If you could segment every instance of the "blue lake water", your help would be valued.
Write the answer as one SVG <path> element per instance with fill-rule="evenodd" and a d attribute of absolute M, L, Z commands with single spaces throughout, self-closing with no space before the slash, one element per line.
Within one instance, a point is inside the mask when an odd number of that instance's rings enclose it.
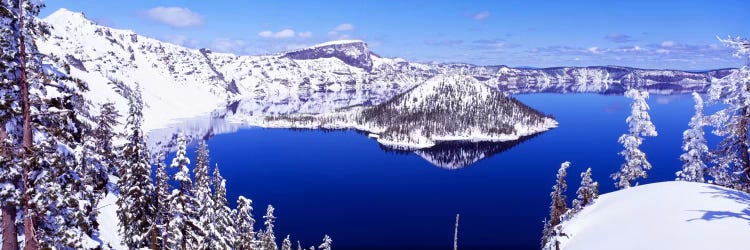
<path fill-rule="evenodd" d="M 238 195 L 253 199 L 258 229 L 261 225 L 267 203 L 276 206 L 276 232 L 279 239 L 288 234 L 305 245 L 319 244 L 324 234 L 332 235 L 336 249 L 452 249 L 455 214 L 461 213 L 459 243 L 460 249 L 537 249 L 543 220 L 548 215 L 549 195 L 560 163 L 570 160 L 568 196 L 571 200 L 580 180 L 579 173 L 591 166 L 602 193 L 613 191 L 615 186 L 609 176 L 618 169 L 622 161 L 618 153 L 622 148 L 617 139 L 627 128 L 624 120 L 629 114 L 630 100 L 622 96 L 608 96 L 592 94 L 531 94 L 516 96 L 519 100 L 545 113 L 553 114 L 560 127 L 529 139 L 507 150 L 460 169 L 451 170 L 439 168 L 417 155 L 385 151 L 373 140 L 355 131 L 332 131 L 247 128 L 234 133 L 215 136 L 208 140 L 212 162 L 219 163 L 223 174 L 227 179 L 228 195 L 233 207 Z M 642 149 L 648 156 L 653 168 L 643 183 L 672 180 L 682 164 L 679 160 L 682 133 L 693 113 L 693 101 L 689 95 L 662 96 L 656 95 L 650 98 L 652 120 L 660 136 L 646 139 Z M 191 146 L 190 157 L 195 157 Z M 717 138 L 709 137 L 711 143 Z"/>

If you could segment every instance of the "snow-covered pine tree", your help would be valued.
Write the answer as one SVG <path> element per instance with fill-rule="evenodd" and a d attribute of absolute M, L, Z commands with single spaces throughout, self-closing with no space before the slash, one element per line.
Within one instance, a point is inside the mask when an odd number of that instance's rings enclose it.
<path fill-rule="evenodd" d="M 236 236 L 237 233 L 234 226 L 234 221 L 232 211 L 228 206 L 228 202 L 226 196 L 226 180 L 221 176 L 218 165 L 215 166 L 212 176 L 213 178 L 214 191 L 213 200 L 215 215 L 214 226 L 219 235 L 221 236 L 217 242 L 213 242 L 214 249 L 231 249 L 235 242 L 237 241 Z"/>
<path fill-rule="evenodd" d="M 275 240 L 275 234 L 273 229 L 274 225 L 273 224 L 276 218 L 273 214 L 275 210 L 273 206 L 269 204 L 267 208 L 266 216 L 263 216 L 264 220 L 265 229 L 260 235 L 260 247 L 265 250 L 278 250 L 277 245 Z"/>
<path fill-rule="evenodd" d="M 692 94 L 695 102 L 695 113 L 689 123 L 690 128 L 689 128 L 683 132 L 683 144 L 682 148 L 684 152 L 680 157 L 683 162 L 682 170 L 676 172 L 677 180 L 697 182 L 705 182 L 704 176 L 707 170 L 707 166 L 704 162 L 704 157 L 706 157 L 708 153 L 708 148 L 706 144 L 706 140 L 704 134 L 704 122 L 703 109 L 704 109 L 703 100 L 698 93 L 693 92 Z"/>
<path fill-rule="evenodd" d="M 48 27 L 36 17 L 44 6 L 41 1 L 5 0 L 0 2 L 0 90 L 0 139 L 2 143 L 0 179 L 0 201 L 3 211 L 3 249 L 17 249 L 19 245 L 18 235 L 22 235 L 27 248 L 50 247 L 59 248 L 80 246 L 82 238 L 95 230 L 89 220 L 92 193 L 79 178 L 84 168 L 81 159 L 76 158 L 76 153 L 86 150 L 82 143 L 83 132 L 87 130 L 87 107 L 80 93 L 88 89 L 84 82 L 70 77 L 57 69 L 65 67 L 57 58 L 39 53 L 34 38 L 48 36 Z M 24 223 L 22 233 L 18 233 L 16 222 Z"/>
<path fill-rule="evenodd" d="M 323 250 L 331 250 L 332 246 L 332 238 L 327 235 L 325 235 L 323 239 L 323 242 L 318 247 L 318 249 Z"/>
<path fill-rule="evenodd" d="M 553 227 L 557 225 L 561 222 L 561 217 L 567 210 L 567 204 L 566 200 L 567 198 L 565 194 L 567 187 L 566 179 L 567 175 L 567 169 L 570 165 L 570 162 L 566 162 L 562 163 L 560 167 L 556 176 L 556 182 L 550 195 L 552 201 L 550 207 L 550 221 Z"/>
<path fill-rule="evenodd" d="M 81 210 L 86 217 L 85 221 L 79 222 L 82 227 L 89 228 L 85 230 L 87 235 L 92 236 L 97 226 L 98 204 L 100 199 L 103 198 L 107 191 L 107 185 L 109 178 L 106 167 L 102 164 L 103 158 L 101 155 L 95 153 L 97 145 L 92 134 L 92 130 L 86 130 L 82 136 L 83 146 L 78 148 L 75 152 L 78 163 L 75 170 L 78 173 L 80 173 L 79 180 L 83 186 L 88 192 L 81 193 L 85 201 L 80 204 Z"/>
<path fill-rule="evenodd" d="M 632 186 L 631 182 L 638 178 L 647 178 L 646 170 L 650 169 L 651 165 L 648 161 L 645 154 L 639 148 L 643 140 L 642 136 L 657 136 L 658 134 L 651 120 L 648 112 L 649 106 L 646 101 L 649 96 L 648 92 L 632 89 L 625 92 L 626 97 L 633 99 L 631 106 L 631 114 L 626 120 L 629 127 L 628 133 L 622 135 L 618 141 L 624 146 L 624 150 L 619 153 L 625 158 L 625 163 L 622 165 L 620 170 L 611 177 L 616 181 L 615 186 L 622 189 Z"/>
<path fill-rule="evenodd" d="M 297 250 L 303 250 L 302 246 L 301 245 L 300 241 L 297 241 Z"/>
<path fill-rule="evenodd" d="M 117 165 L 121 166 L 117 185 L 119 192 L 117 203 L 118 207 L 117 213 L 119 220 L 119 230 L 125 244 L 130 248 L 137 248 L 150 246 L 150 234 L 156 213 L 154 206 L 154 188 L 151 175 L 151 168 L 148 148 L 145 142 L 144 134 L 141 129 L 143 105 L 139 89 L 130 98 L 130 107 L 128 113 L 126 128 L 126 142 L 120 150 L 122 154 L 122 161 Z"/>
<path fill-rule="evenodd" d="M 592 173 L 591 168 L 588 168 L 585 172 L 581 173 L 581 182 L 579 187 L 577 191 L 577 198 L 573 200 L 572 204 L 574 212 L 580 211 L 584 207 L 589 205 L 593 203 L 596 198 L 598 198 L 598 182 L 594 182 L 591 177 Z"/>
<path fill-rule="evenodd" d="M 750 81 L 750 65 L 744 65 L 735 72 L 712 83 L 709 89 L 709 100 L 713 102 L 721 102 L 727 107 L 710 116 L 710 120 L 715 129 L 713 133 L 724 138 L 712 153 L 712 160 L 715 164 L 709 170 L 709 174 L 716 184 L 746 191 L 750 190 Z M 750 60 L 750 41 L 739 37 L 731 38 L 719 40 L 729 47 L 735 49 L 735 56 Z"/>
<path fill-rule="evenodd" d="M 18 207 L 21 203 L 21 194 L 22 190 L 21 181 L 22 170 L 17 162 L 21 160 L 17 153 L 23 135 L 21 131 L 22 117 L 20 113 L 20 92 L 18 88 L 18 72 L 20 68 L 18 64 L 18 41 L 15 23 L 17 19 L 16 8 L 13 1 L 3 0 L 0 6 L 0 121 L 2 125 L 0 129 L 1 150 L 0 157 L 0 204 L 2 208 L 2 237 L 3 241 L 1 249 L 18 250 L 19 246 L 18 233 L 16 229 L 16 218 L 18 214 Z"/>
<path fill-rule="evenodd" d="M 170 180 L 166 170 L 165 157 L 165 153 L 160 153 L 157 157 L 156 163 L 155 190 L 155 200 L 154 205 L 156 214 L 154 226 L 156 234 L 157 235 L 155 245 L 160 249 L 164 248 L 167 235 L 166 233 L 167 227 L 171 218 L 171 213 L 169 205 L 169 199 L 172 188 L 168 182 Z"/>
<path fill-rule="evenodd" d="M 561 221 L 562 217 L 568 210 L 565 193 L 567 189 L 566 177 L 567 175 L 567 169 L 570 165 L 570 162 L 566 162 L 562 163 L 556 176 L 556 182 L 550 195 L 551 199 L 550 210 L 550 220 L 545 222 L 541 243 L 544 247 L 553 237 L 557 235 L 555 228 Z"/>
<path fill-rule="evenodd" d="M 292 245 L 289 234 L 287 235 L 283 241 L 281 250 L 292 250 Z"/>
<path fill-rule="evenodd" d="M 199 140 L 196 152 L 196 164 L 194 169 L 195 183 L 192 190 L 196 200 L 196 208 L 200 225 L 206 233 L 202 243 L 202 248 L 218 249 L 222 247 L 223 236 L 216 228 L 217 215 L 215 211 L 215 207 L 213 197 L 211 191 L 211 180 L 208 174 L 209 162 L 209 152 L 208 147 L 205 141 Z"/>
<path fill-rule="evenodd" d="M 252 249 L 258 249 L 258 244 L 256 240 L 256 234 L 254 229 L 254 225 L 255 221 L 252 215 L 252 200 L 248 199 L 243 196 L 239 196 L 237 202 L 237 208 L 235 222 L 236 222 L 237 240 L 235 244 L 235 249 L 247 250 Z"/>
<path fill-rule="evenodd" d="M 119 133 L 115 133 L 115 127 L 119 124 L 118 119 L 120 115 L 112 102 L 108 102 L 101 105 L 99 113 L 95 118 L 96 123 L 96 127 L 93 132 L 94 141 L 95 141 L 97 155 L 101 156 L 100 162 L 109 174 L 118 175 L 118 170 L 115 149 L 113 145 L 113 140 L 119 136 Z"/>
<path fill-rule="evenodd" d="M 184 135 L 179 135 L 177 139 L 177 150 L 176 155 L 172 162 L 171 167 L 178 169 L 178 172 L 174 175 L 174 179 L 179 183 L 179 189 L 172 191 L 169 200 L 169 205 L 172 213 L 167 231 L 167 247 L 173 249 L 200 249 L 205 233 L 199 221 L 196 207 L 198 203 L 192 193 L 192 180 L 190 174 L 189 167 L 190 161 L 186 153 L 187 144 Z"/>

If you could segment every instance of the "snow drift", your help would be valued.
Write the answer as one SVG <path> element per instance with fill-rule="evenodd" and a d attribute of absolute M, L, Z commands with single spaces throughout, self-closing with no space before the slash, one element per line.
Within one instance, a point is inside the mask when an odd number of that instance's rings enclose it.
<path fill-rule="evenodd" d="M 560 249 L 574 250 L 605 249 L 613 250 L 622 249 L 748 249 L 747 238 L 750 233 L 750 194 L 710 184 L 678 181 L 672 181 L 638 186 L 602 195 L 594 204 L 585 208 L 570 220 L 562 224 L 562 230 L 569 238 L 561 237 Z"/>

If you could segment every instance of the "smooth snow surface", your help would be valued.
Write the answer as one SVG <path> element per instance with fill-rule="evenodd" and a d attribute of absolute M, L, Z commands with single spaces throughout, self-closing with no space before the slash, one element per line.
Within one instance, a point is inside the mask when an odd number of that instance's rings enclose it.
<path fill-rule="evenodd" d="M 563 232 L 569 236 L 569 240 L 562 239 L 561 249 L 574 250 L 605 249 L 609 250 L 628 249 L 678 249 L 683 250 L 696 249 L 750 249 L 747 239 L 750 234 L 750 194 L 714 185 L 692 182 L 672 181 L 638 186 L 602 195 L 593 205 L 585 208 L 571 219 L 563 224 Z"/>

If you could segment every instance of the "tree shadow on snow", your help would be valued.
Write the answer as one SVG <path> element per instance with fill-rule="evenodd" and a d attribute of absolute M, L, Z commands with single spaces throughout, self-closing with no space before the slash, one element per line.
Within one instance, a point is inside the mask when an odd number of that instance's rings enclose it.
<path fill-rule="evenodd" d="M 713 194 L 712 198 L 718 198 L 729 199 L 748 206 L 741 211 L 738 212 L 734 211 L 724 211 L 702 210 L 689 210 L 687 211 L 701 212 L 704 214 L 700 217 L 686 220 L 689 222 L 698 220 L 709 221 L 730 218 L 735 218 L 745 220 L 750 224 L 750 194 L 735 190 L 727 189 L 711 185 L 707 187 L 713 191 L 703 193 Z"/>

